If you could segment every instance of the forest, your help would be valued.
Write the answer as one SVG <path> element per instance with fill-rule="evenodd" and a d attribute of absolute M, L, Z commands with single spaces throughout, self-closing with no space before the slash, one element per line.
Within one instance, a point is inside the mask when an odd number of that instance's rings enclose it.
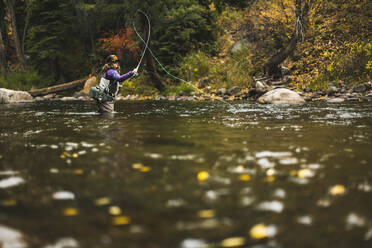
<path fill-rule="evenodd" d="M 371 13 L 372 3 L 368 0 L 331 0 L 327 1 L 299 0 L 166 0 L 160 1 L 86 0 L 0 0 L 0 87 L 12 89 L 29 90 L 54 85 L 79 79 L 98 74 L 106 56 L 113 53 L 120 57 L 122 72 L 132 70 L 137 64 L 144 47 L 136 31 L 145 39 L 151 30 L 149 47 L 156 57 L 147 52 L 138 78 L 125 82 L 122 90 L 126 93 L 150 95 L 163 94 L 173 94 L 180 91 L 193 91 L 192 87 L 174 78 L 180 78 L 195 83 L 206 79 L 212 88 L 237 86 L 249 88 L 255 78 L 266 76 L 280 79 L 284 74 L 289 75 L 292 86 L 302 90 L 326 89 L 330 83 L 338 85 L 352 85 L 369 81 L 372 73 Z M 136 11 L 141 10 L 147 14 L 151 23 L 150 30 L 146 19 Z M 168 73 L 177 77 L 169 77 Z"/>

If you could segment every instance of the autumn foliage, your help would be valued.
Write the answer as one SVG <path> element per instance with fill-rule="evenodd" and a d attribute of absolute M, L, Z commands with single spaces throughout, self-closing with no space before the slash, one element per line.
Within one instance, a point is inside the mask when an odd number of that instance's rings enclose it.
<path fill-rule="evenodd" d="M 99 41 L 100 45 L 100 49 L 104 50 L 107 53 L 116 54 L 123 63 L 128 64 L 133 64 L 138 60 L 141 53 L 141 49 L 138 45 L 135 40 L 135 35 L 134 31 L 132 27 L 127 27 L 122 29 L 117 33 L 106 33 L 105 38 L 100 38 Z"/>

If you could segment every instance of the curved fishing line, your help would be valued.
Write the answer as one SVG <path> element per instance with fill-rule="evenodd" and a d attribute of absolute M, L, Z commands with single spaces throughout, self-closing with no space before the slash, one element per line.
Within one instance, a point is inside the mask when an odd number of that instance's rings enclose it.
<path fill-rule="evenodd" d="M 145 45 L 145 49 L 143 53 L 142 54 L 140 61 L 138 64 L 137 68 L 139 68 L 143 58 L 146 51 L 146 49 L 150 52 L 152 56 L 164 72 L 166 72 L 167 75 L 175 79 L 188 84 L 190 85 L 199 92 L 203 94 L 205 94 L 204 92 L 199 89 L 189 81 L 187 81 L 172 74 L 165 68 L 155 55 L 151 49 L 148 45 L 149 44 L 150 34 L 151 24 L 149 18 L 146 13 L 138 9 L 137 12 L 139 12 L 143 14 L 146 18 L 148 23 L 148 34 L 147 41 L 145 41 L 141 35 L 139 33 L 136 28 L 134 21 L 133 22 L 133 27 L 136 34 L 139 38 Z M 231 104 L 224 100 L 223 99 L 215 98 L 212 97 L 212 99 L 218 100 L 223 102 L 231 106 L 233 106 Z"/>
<path fill-rule="evenodd" d="M 146 42 L 141 38 L 143 41 L 145 45 L 145 47 L 142 54 L 139 62 L 136 68 L 137 70 L 140 66 L 140 64 L 141 64 L 147 49 L 148 49 L 149 39 L 150 41 L 151 29 L 151 24 L 149 19 L 146 13 L 142 11 L 139 9 L 137 9 L 136 12 L 138 12 L 142 14 L 146 17 L 148 24 L 148 31 L 147 40 Z M 133 26 L 137 35 L 139 35 L 135 28 L 135 24 L 133 20 Z"/>
<path fill-rule="evenodd" d="M 139 10 L 136 10 L 139 12 L 143 14 L 146 18 L 148 23 L 149 33 L 147 41 L 144 40 L 137 30 L 134 21 L 133 24 L 134 30 L 136 34 L 139 38 L 145 45 L 145 48 L 146 49 L 150 52 L 152 56 L 159 65 L 163 71 L 165 71 L 167 75 L 173 78 L 189 84 L 191 84 L 191 82 L 187 81 L 172 74 L 164 67 L 158 59 L 153 52 L 148 46 L 150 36 L 150 32 L 151 24 L 149 18 L 143 11 Z M 143 58 L 146 51 L 146 50 L 144 50 L 144 51 L 140 60 L 140 63 L 138 64 L 138 68 Z"/>

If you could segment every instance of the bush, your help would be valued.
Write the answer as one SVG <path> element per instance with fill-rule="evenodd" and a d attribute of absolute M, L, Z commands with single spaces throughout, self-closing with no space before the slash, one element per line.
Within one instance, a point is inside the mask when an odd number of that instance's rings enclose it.
<path fill-rule="evenodd" d="M 145 76 L 141 76 L 141 77 L 124 81 L 122 84 L 121 94 L 124 96 L 129 95 L 154 96 L 156 95 L 160 92 L 157 89 L 147 83 L 150 80 Z"/>
<path fill-rule="evenodd" d="M 205 53 L 201 51 L 196 51 L 198 52 L 193 52 L 191 53 L 187 56 L 185 58 L 181 63 L 179 69 L 181 77 L 182 78 L 186 79 L 188 81 L 192 81 L 194 82 L 206 76 L 208 76 L 211 65 L 209 58 Z"/>
<path fill-rule="evenodd" d="M 35 70 L 29 69 L 27 70 L 16 70 L 8 72 L 7 74 L 3 73 L 0 74 L 0 87 L 3 88 L 11 89 L 16 90 L 22 90 L 27 91 L 31 89 L 32 88 L 40 88 L 48 86 L 49 80 L 45 78 L 38 74 Z"/>

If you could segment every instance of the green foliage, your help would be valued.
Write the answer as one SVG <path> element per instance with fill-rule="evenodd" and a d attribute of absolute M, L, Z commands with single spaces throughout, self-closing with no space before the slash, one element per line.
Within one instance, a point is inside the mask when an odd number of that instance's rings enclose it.
<path fill-rule="evenodd" d="M 203 52 L 199 50 L 197 52 L 193 52 L 191 53 L 187 56 L 185 58 L 179 66 L 179 69 L 181 77 L 188 81 L 192 81 L 194 82 L 202 78 L 203 77 L 208 76 L 210 68 L 212 65 L 210 61 L 210 58 Z"/>
<path fill-rule="evenodd" d="M 185 82 L 183 82 L 173 85 L 167 85 L 166 90 L 165 88 L 164 94 L 168 96 L 174 96 L 180 94 L 181 92 L 186 95 L 190 95 L 193 92 L 195 92 L 195 87 L 190 84 Z"/>
<path fill-rule="evenodd" d="M 123 96 L 131 95 L 150 96 L 154 96 L 160 93 L 159 92 L 159 91 L 155 89 L 155 88 L 148 84 L 149 80 L 149 78 L 145 76 L 142 76 L 139 78 L 127 80 L 122 83 L 122 87 L 121 91 L 120 91 Z"/>
<path fill-rule="evenodd" d="M 0 74 L 0 88 L 4 88 L 16 90 L 23 90 L 27 91 L 33 88 L 46 87 L 50 81 L 50 79 L 45 78 L 40 75 L 37 71 L 29 69 L 30 70 L 15 70 L 11 71 L 7 74 L 3 73 Z"/>
<path fill-rule="evenodd" d="M 30 22 L 33 24 L 28 33 L 27 50 L 31 58 L 31 62 L 39 71 L 43 75 L 52 75 L 56 81 L 67 81 L 75 79 L 81 75 L 84 70 L 86 73 L 84 54 L 78 38 L 79 38 L 78 31 L 75 26 L 76 18 L 74 11 L 74 7 L 70 1 L 66 3 L 56 0 L 36 0 L 31 2 L 30 9 L 31 13 Z"/>

